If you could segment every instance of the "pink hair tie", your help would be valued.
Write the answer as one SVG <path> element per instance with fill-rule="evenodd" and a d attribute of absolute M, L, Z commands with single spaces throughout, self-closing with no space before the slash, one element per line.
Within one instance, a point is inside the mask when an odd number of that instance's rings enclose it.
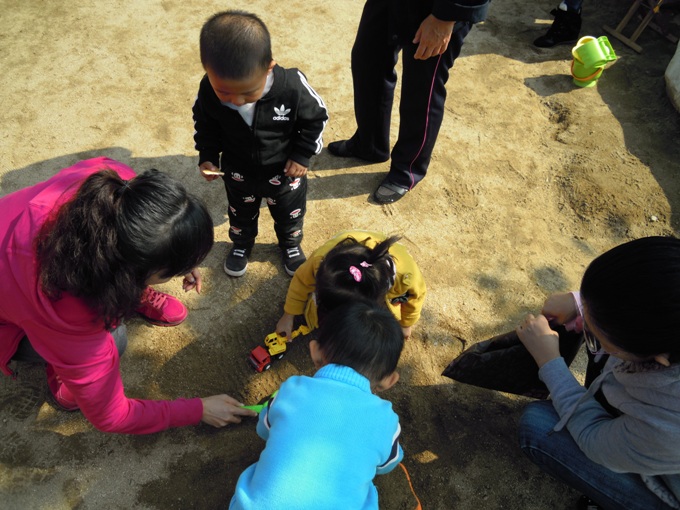
<path fill-rule="evenodd" d="M 369 262 L 363 261 L 360 263 L 360 267 L 361 266 L 365 268 L 371 267 L 371 264 L 367 263 Z"/>
<path fill-rule="evenodd" d="M 350 273 L 353 277 L 356 282 L 361 282 L 362 278 L 362 275 L 361 270 L 354 266 L 350 266 L 349 271 Z"/>

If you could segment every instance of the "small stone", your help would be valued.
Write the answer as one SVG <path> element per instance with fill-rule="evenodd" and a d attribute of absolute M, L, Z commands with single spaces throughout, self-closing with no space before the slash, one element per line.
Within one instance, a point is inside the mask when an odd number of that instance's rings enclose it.
<path fill-rule="evenodd" d="M 650 218 L 650 219 L 652 222 L 656 222 L 658 221 L 658 217 L 654 215 L 653 214 Z"/>

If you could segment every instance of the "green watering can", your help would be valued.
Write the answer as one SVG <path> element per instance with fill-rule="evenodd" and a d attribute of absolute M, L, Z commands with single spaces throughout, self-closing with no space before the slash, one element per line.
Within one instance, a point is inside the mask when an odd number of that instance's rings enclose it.
<path fill-rule="evenodd" d="M 589 87 L 594 86 L 608 63 L 615 61 L 617 57 L 607 37 L 603 36 L 596 38 L 592 36 L 585 36 L 580 38 L 572 50 L 573 59 L 571 67 L 571 72 L 574 84 L 580 87 Z"/>

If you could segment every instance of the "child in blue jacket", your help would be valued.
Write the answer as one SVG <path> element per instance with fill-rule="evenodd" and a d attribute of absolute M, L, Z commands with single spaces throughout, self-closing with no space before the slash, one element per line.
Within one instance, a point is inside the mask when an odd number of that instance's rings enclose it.
<path fill-rule="evenodd" d="M 358 301 L 338 307 L 321 318 L 318 340 L 310 340 L 311 356 L 318 370 L 313 377 L 294 376 L 285 381 L 258 418 L 257 433 L 268 442 L 257 463 L 250 466 L 240 476 L 230 506 L 230 510 L 251 509 L 283 510 L 364 509 L 378 509 L 378 492 L 372 481 L 375 475 L 390 472 L 404 457 L 399 443 L 400 429 L 399 420 L 390 403 L 376 396 L 374 392 L 386 390 L 400 379 L 396 369 L 404 341 L 401 327 L 390 311 L 376 304 Z"/>

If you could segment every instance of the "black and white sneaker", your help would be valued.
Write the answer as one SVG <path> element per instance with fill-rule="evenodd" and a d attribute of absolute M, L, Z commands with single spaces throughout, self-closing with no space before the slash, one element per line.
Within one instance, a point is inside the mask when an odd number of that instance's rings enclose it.
<path fill-rule="evenodd" d="M 282 248 L 282 257 L 285 270 L 288 275 L 292 277 L 297 269 L 301 265 L 307 260 L 300 246 L 295 246 L 297 247 Z"/>
<path fill-rule="evenodd" d="M 226 259 L 223 267 L 227 275 L 235 277 L 243 276 L 246 272 L 248 264 L 248 258 L 252 248 L 248 248 L 233 246 Z"/>

